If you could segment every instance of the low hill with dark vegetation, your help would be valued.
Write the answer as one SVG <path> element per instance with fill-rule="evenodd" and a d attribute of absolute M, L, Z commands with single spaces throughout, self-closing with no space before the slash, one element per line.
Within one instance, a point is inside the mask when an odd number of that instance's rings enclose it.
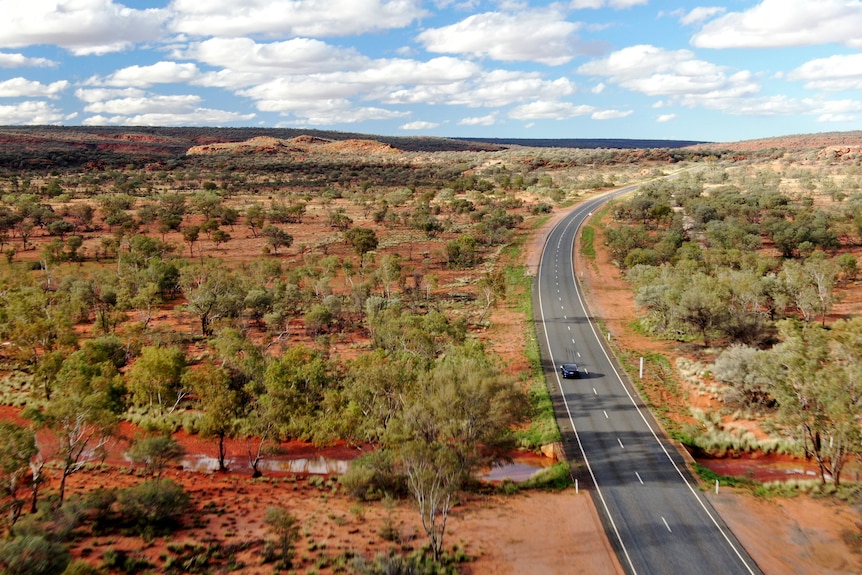
<path fill-rule="evenodd" d="M 695 141 L 669 140 L 602 139 L 493 139 L 477 140 L 465 138 L 382 136 L 322 130 L 261 128 L 137 127 L 36 126 L 0 126 L 0 169 L 57 169 L 79 167 L 98 169 L 157 163 L 170 167 L 183 162 L 189 149 L 204 146 L 245 142 L 259 137 L 284 140 L 307 137 L 336 142 L 355 140 L 372 140 L 404 152 L 435 152 L 500 151 L 514 146 L 522 147 L 597 149 L 675 149 L 703 143 Z"/>
<path fill-rule="evenodd" d="M 179 161 L 189 148 L 219 143 L 242 142 L 258 137 L 267 137 L 285 140 L 306 136 L 336 141 L 363 139 L 372 139 L 403 151 L 435 152 L 440 151 L 496 151 L 505 148 L 499 145 L 471 142 L 442 138 L 369 136 L 360 134 L 319 130 L 258 128 L 126 127 L 38 126 L 0 126 L 0 168 L 26 169 L 79 167 L 104 165 L 114 167 L 130 163 Z"/>

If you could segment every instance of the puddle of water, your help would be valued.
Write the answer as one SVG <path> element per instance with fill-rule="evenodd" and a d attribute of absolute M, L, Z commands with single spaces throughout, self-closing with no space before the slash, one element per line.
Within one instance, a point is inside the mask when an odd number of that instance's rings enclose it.
<path fill-rule="evenodd" d="M 510 464 L 506 464 L 498 467 L 494 467 L 491 471 L 481 477 L 486 481 L 496 481 L 509 480 L 518 483 L 526 481 L 545 468 L 542 466 L 515 462 Z"/>
<path fill-rule="evenodd" d="M 284 472 L 317 474 L 333 474 L 340 475 L 347 472 L 349 465 L 349 461 L 330 459 L 321 456 L 314 458 L 305 458 L 285 460 L 264 460 L 260 466 L 262 471 L 267 472 Z"/>
<path fill-rule="evenodd" d="M 264 474 L 268 472 L 285 473 L 303 473 L 319 475 L 330 474 L 340 475 L 346 472 L 350 461 L 326 458 L 321 456 L 310 458 L 284 459 L 265 459 L 259 463 L 259 468 Z M 181 462 L 182 468 L 186 471 L 210 473 L 215 472 L 218 468 L 218 458 L 201 455 L 194 455 L 183 458 Z M 252 472 L 247 460 L 243 458 L 236 459 L 229 458 L 225 460 L 228 469 L 232 471 L 243 471 Z"/>
<path fill-rule="evenodd" d="M 270 473 L 300 473 L 316 475 L 340 475 L 347 472 L 350 464 L 349 460 L 327 458 L 322 456 L 290 459 L 280 458 L 263 459 L 258 466 L 264 475 Z M 494 482 L 505 480 L 520 482 L 526 481 L 546 467 L 532 460 L 524 461 L 515 460 L 511 463 L 493 468 L 481 477 L 482 480 Z M 182 468 L 186 471 L 208 473 L 212 473 L 218 470 L 218 460 L 214 457 L 203 455 L 187 455 L 181 462 Z M 251 469 L 246 458 L 226 458 L 227 468 L 234 472 L 246 472 L 251 473 Z"/>
<path fill-rule="evenodd" d="M 219 469 L 218 462 L 218 458 L 200 455 L 188 455 L 181 460 L 182 469 L 186 471 L 210 473 L 214 472 Z M 225 460 L 225 465 L 230 469 L 234 469 L 236 461 L 229 458 Z"/>

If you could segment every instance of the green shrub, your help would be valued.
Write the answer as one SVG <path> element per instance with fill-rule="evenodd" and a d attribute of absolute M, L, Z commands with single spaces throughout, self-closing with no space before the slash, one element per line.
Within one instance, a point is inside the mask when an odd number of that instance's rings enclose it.
<path fill-rule="evenodd" d="M 392 456 L 387 450 L 376 450 L 363 455 L 352 461 L 347 472 L 339 478 L 339 482 L 349 495 L 362 500 L 376 500 L 387 496 L 400 496 L 406 493 L 406 487 L 405 478 L 395 468 Z"/>
<path fill-rule="evenodd" d="M 83 507 L 91 512 L 92 528 L 94 534 L 105 531 L 115 517 L 113 510 L 113 506 L 117 500 L 117 489 L 98 488 L 86 494 L 83 500 Z"/>
<path fill-rule="evenodd" d="M 0 570 L 5 575 L 51 575 L 63 573 L 70 561 L 70 554 L 61 544 L 49 541 L 45 537 L 38 535 L 24 535 L 0 542 Z"/>
<path fill-rule="evenodd" d="M 71 562 L 63 572 L 63 575 L 102 575 L 103 571 L 92 565 L 84 561 L 77 560 Z"/>
<path fill-rule="evenodd" d="M 393 553 L 388 555 L 378 555 L 372 562 L 359 557 L 354 558 L 351 572 L 361 575 L 455 575 L 459 572 L 456 566 L 447 561 L 436 561 L 418 550 L 407 557 Z"/>
<path fill-rule="evenodd" d="M 291 568 L 296 543 L 300 537 L 299 527 L 297 518 L 287 510 L 274 507 L 270 507 L 266 509 L 264 521 L 272 533 L 276 536 L 281 558 L 281 565 L 285 568 Z"/>
<path fill-rule="evenodd" d="M 103 567 L 112 570 L 117 570 L 128 575 L 132 575 L 144 571 L 153 567 L 153 565 L 143 557 L 135 557 L 128 555 L 127 551 L 112 549 L 107 549 L 103 555 Z"/>
<path fill-rule="evenodd" d="M 129 489 L 120 492 L 118 498 L 119 512 L 139 533 L 151 535 L 158 531 L 164 532 L 172 530 L 175 525 L 186 512 L 190 503 L 189 495 L 184 491 L 183 487 L 170 480 L 164 479 L 147 481 Z"/>

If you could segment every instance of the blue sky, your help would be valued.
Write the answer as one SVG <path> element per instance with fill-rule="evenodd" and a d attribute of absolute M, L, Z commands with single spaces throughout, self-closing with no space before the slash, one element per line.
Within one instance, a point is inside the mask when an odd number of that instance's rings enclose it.
<path fill-rule="evenodd" d="M 475 0 L 0 0 L 0 125 L 239 126 L 311 128 L 390 135 L 545 138 L 644 138 L 731 141 L 791 134 L 862 129 L 862 0 L 725 0 L 704 3 L 657 0 L 565 0 L 561 1 Z"/>

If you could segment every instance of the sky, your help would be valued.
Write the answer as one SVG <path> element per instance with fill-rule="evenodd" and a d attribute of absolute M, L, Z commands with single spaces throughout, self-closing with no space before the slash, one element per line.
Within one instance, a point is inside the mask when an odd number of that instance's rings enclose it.
<path fill-rule="evenodd" d="M 489 138 L 603 138 L 678 139 L 727 142 L 774 136 L 862 129 L 862 0 L 727 0 L 698 2 L 653 0 L 113 0 L 0 0 L 0 125 L 171 126 L 234 126 L 320 129 L 383 135 Z"/>

